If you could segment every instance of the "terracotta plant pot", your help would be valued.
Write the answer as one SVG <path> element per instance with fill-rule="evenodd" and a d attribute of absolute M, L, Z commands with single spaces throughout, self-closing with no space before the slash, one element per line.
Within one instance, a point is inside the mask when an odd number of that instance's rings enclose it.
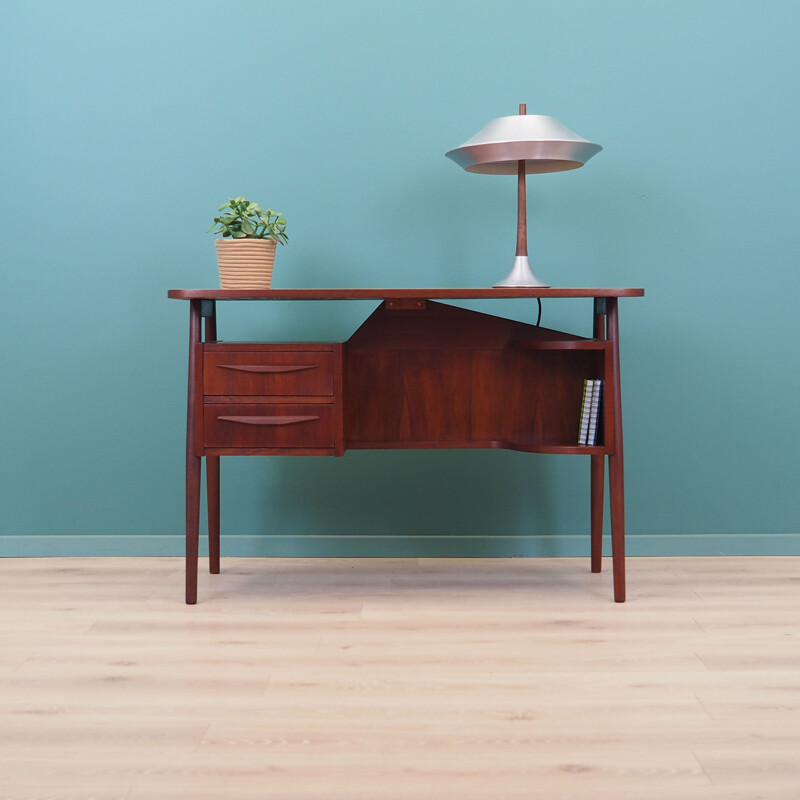
<path fill-rule="evenodd" d="M 270 289 L 276 249 L 276 241 L 268 239 L 248 238 L 241 239 L 219 238 L 216 242 L 217 255 L 220 278 L 220 288 L 225 289 Z"/>

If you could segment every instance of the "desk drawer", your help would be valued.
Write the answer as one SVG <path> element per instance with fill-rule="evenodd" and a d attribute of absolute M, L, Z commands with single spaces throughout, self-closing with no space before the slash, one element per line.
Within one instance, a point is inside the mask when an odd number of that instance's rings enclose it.
<path fill-rule="evenodd" d="M 204 353 L 204 395 L 300 395 L 329 396 L 333 394 L 333 353 L 314 351 L 214 351 Z"/>
<path fill-rule="evenodd" d="M 204 412 L 205 446 L 211 448 L 334 448 L 334 406 L 330 404 L 225 404 L 205 404 Z"/>

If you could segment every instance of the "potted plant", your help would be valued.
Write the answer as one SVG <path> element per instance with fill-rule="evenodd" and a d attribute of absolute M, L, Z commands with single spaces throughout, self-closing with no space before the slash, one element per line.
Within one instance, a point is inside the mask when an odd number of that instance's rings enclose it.
<path fill-rule="evenodd" d="M 218 209 L 222 214 L 214 218 L 214 223 L 207 231 L 211 231 L 218 226 L 214 233 L 222 235 L 216 242 L 221 289 L 270 289 L 277 243 L 285 244 L 288 240 L 285 230 L 287 221 L 281 214 L 270 209 L 262 210 L 258 203 L 252 203 L 243 197 L 232 198 Z"/>

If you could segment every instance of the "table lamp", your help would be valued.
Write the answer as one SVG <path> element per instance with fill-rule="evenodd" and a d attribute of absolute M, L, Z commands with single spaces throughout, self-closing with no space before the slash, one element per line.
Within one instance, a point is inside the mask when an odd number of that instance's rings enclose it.
<path fill-rule="evenodd" d="M 494 287 L 545 287 L 550 286 L 535 275 L 530 266 L 527 247 L 526 174 L 564 171 L 579 168 L 603 148 L 599 145 L 589 142 L 571 131 L 553 117 L 541 115 L 527 115 L 526 104 L 519 104 L 519 115 L 495 118 L 473 137 L 459 147 L 447 152 L 446 156 L 468 171 L 473 173 L 506 175 L 517 174 L 518 180 L 517 249 L 513 267 L 507 277 Z"/>

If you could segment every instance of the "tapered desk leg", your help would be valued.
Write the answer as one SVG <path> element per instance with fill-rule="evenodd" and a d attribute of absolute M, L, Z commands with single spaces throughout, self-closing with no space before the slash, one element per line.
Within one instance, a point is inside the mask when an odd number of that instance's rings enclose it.
<path fill-rule="evenodd" d="M 616 602 L 625 602 L 626 596 L 625 561 L 624 510 L 624 492 L 623 463 L 621 454 L 609 455 L 609 478 L 611 517 L 613 565 L 614 598 Z"/>
<path fill-rule="evenodd" d="M 208 526 L 209 548 L 209 570 L 211 574 L 219 574 L 220 570 L 220 457 L 208 455 L 206 459 Z"/>
<path fill-rule="evenodd" d="M 201 459 L 197 454 L 196 432 L 195 423 L 196 394 L 198 390 L 196 365 L 198 348 L 200 347 L 200 301 L 192 300 L 190 304 L 190 331 L 187 414 L 186 463 L 186 604 L 193 604 L 197 603 L 197 587 L 199 518 Z"/>
<path fill-rule="evenodd" d="M 603 528 L 604 510 L 604 478 L 605 468 L 603 455 L 592 455 L 591 460 L 591 570 L 595 574 L 601 572 L 602 562 Z M 605 321 L 606 305 L 595 300 L 594 306 L 593 337 L 597 339 L 606 339 L 606 326 Z"/>
<path fill-rule="evenodd" d="M 220 570 L 220 457 L 206 455 L 206 464 L 207 507 L 209 554 L 209 570 L 211 574 L 219 574 Z M 207 301 L 207 305 L 203 312 L 205 316 L 205 342 L 217 342 L 216 309 L 216 301 Z"/>
<path fill-rule="evenodd" d="M 201 458 L 187 453 L 186 476 L 186 604 L 195 604 L 197 600 L 198 546 L 199 536 L 200 467 Z"/>
<path fill-rule="evenodd" d="M 601 572 L 602 558 L 603 522 L 604 510 L 604 474 L 605 468 L 603 455 L 591 455 L 591 570 L 594 574 Z"/>
<path fill-rule="evenodd" d="M 624 602 L 626 598 L 625 563 L 624 479 L 623 458 L 623 445 L 619 353 L 619 330 L 616 298 L 608 298 L 607 317 L 608 337 L 612 344 L 612 393 L 614 428 L 613 452 L 609 456 L 609 482 L 612 542 L 614 593 L 615 602 Z"/>

